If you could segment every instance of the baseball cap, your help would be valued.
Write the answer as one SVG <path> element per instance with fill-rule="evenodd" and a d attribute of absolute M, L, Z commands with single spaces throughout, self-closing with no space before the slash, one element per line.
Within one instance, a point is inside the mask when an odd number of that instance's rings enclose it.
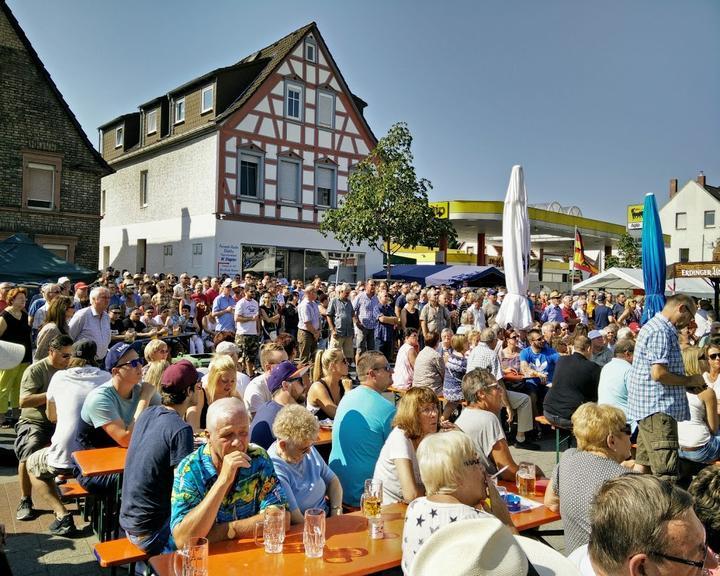
<path fill-rule="evenodd" d="M 97 352 L 97 348 L 96 343 L 92 340 L 83 338 L 72 344 L 72 351 L 73 357 L 79 358 L 85 360 L 88 364 L 96 365 L 95 359 Z"/>
<path fill-rule="evenodd" d="M 602 332 L 598 330 L 591 330 L 588 334 L 588 338 L 591 340 L 598 338 L 602 338 L 603 336 Z"/>
<path fill-rule="evenodd" d="M 198 380 L 200 375 L 190 361 L 186 360 L 182 360 L 173 364 L 165 369 L 161 378 L 161 385 L 162 391 L 173 394 L 183 392 L 195 384 Z"/>
<path fill-rule="evenodd" d="M 132 345 L 128 343 L 123 342 L 116 344 L 109 350 L 107 355 L 105 359 L 105 369 L 109 372 L 118 364 L 122 356 L 129 351 L 132 347 Z"/>
<path fill-rule="evenodd" d="M 74 288 L 76 291 L 81 289 L 85 289 L 89 287 L 88 286 L 86 283 L 82 282 L 77 282 L 74 286 Z"/>
<path fill-rule="evenodd" d="M 228 278 L 222 284 L 222 286 L 223 288 L 232 286 L 233 282 L 232 280 Z"/>
<path fill-rule="evenodd" d="M 59 278 L 57 283 L 59 284 L 63 284 L 71 282 L 70 281 L 70 279 L 66 276 L 64 276 Z"/>
<path fill-rule="evenodd" d="M 494 289 L 489 289 L 487 292 L 488 295 L 497 295 L 497 291 Z"/>
<path fill-rule="evenodd" d="M 299 367 L 293 362 L 286 360 L 275 366 L 271 372 L 267 379 L 267 384 L 269 391 L 273 394 L 282 387 L 282 383 L 288 380 L 301 377 L 309 370 L 310 366 L 305 366 Z"/>

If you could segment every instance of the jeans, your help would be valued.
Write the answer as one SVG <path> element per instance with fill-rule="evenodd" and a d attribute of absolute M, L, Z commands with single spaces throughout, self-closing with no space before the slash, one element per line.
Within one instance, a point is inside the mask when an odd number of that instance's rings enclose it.
<path fill-rule="evenodd" d="M 135 545 L 147 553 L 152 556 L 173 551 L 173 548 L 169 546 L 170 535 L 171 533 L 170 528 L 169 517 L 161 529 L 155 532 L 152 532 L 141 535 L 136 535 L 126 532 L 127 538 Z"/>
<path fill-rule="evenodd" d="M 679 455 L 681 458 L 695 462 L 704 463 L 710 463 L 720 459 L 720 435 L 713 435 L 707 443 L 702 447 L 692 451 L 686 451 L 680 448 Z"/>

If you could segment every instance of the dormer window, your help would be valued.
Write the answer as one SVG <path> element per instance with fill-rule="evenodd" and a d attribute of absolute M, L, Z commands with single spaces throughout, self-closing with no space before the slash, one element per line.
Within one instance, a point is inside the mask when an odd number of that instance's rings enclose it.
<path fill-rule="evenodd" d="M 184 122 L 185 118 L 185 99 L 184 97 L 175 101 L 174 110 L 174 119 L 175 125 L 179 123 Z"/>
<path fill-rule="evenodd" d="M 124 128 L 122 127 L 118 127 L 115 131 L 115 148 L 119 148 L 123 146 L 124 136 Z"/>
<path fill-rule="evenodd" d="M 316 57 L 317 49 L 315 41 L 312 37 L 308 37 L 305 41 L 305 59 L 310 62 L 316 62 Z"/>
<path fill-rule="evenodd" d="M 214 90 L 214 85 L 209 85 L 202 89 L 201 98 L 201 113 L 205 113 L 213 110 Z"/>
<path fill-rule="evenodd" d="M 157 130 L 157 108 L 146 113 L 146 129 L 147 127 L 146 134 L 149 135 L 154 134 Z"/>

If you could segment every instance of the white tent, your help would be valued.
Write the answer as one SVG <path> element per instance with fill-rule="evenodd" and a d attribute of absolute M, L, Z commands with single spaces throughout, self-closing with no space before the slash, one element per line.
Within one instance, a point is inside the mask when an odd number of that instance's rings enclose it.
<path fill-rule="evenodd" d="M 637 289 L 644 290 L 644 286 L 642 269 L 620 268 L 610 268 L 573 286 L 573 291 L 584 291 L 589 289 L 615 291 L 619 291 Z M 675 279 L 669 278 L 666 282 L 665 294 L 681 293 L 700 298 L 714 298 L 714 289 L 710 283 L 701 278 L 681 278 Z"/>

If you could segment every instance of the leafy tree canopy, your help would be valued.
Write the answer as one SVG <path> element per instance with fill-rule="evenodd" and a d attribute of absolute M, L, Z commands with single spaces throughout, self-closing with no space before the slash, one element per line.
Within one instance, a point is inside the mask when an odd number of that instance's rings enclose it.
<path fill-rule="evenodd" d="M 642 258 L 641 243 L 639 239 L 634 238 L 627 232 L 622 235 L 618 244 L 618 256 L 612 255 L 607 257 L 605 261 L 605 268 L 608 269 L 612 267 L 633 268 L 641 268 L 642 264 Z"/>
<path fill-rule="evenodd" d="M 416 176 L 411 149 L 412 137 L 406 123 L 397 123 L 391 127 L 387 135 L 382 138 L 368 156 L 356 166 L 349 178 L 349 193 L 340 201 L 337 209 L 327 211 L 320 225 L 320 232 L 325 236 L 331 234 L 346 247 L 367 242 L 371 248 L 385 252 L 389 275 L 390 256 L 400 247 L 411 248 L 421 245 L 433 247 L 438 245 L 442 236 L 446 236 L 451 243 L 457 238 L 450 220 L 439 219 L 428 202 L 428 191 L 432 189 L 430 181 Z"/>

